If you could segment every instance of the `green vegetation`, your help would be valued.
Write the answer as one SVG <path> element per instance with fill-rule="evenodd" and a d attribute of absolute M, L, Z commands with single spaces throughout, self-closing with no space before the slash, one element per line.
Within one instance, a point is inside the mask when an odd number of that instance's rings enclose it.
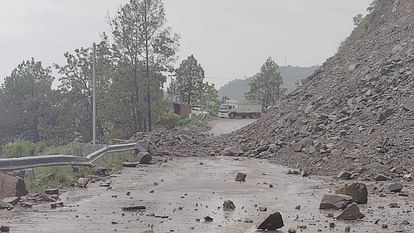
<path fill-rule="evenodd" d="M 219 102 L 217 90 L 215 88 L 214 84 L 209 84 L 208 82 L 204 82 L 205 74 L 204 70 L 193 55 L 191 55 L 185 60 L 184 60 L 176 71 L 176 78 L 172 80 L 168 89 L 168 93 L 170 97 L 174 102 L 178 102 L 201 106 L 205 109 L 212 110 L 217 109 L 219 105 Z"/>
<path fill-rule="evenodd" d="M 97 107 L 97 140 L 103 143 L 111 138 L 127 138 L 139 131 L 151 131 L 153 126 L 159 125 L 172 105 L 164 95 L 164 87 L 168 76 L 185 77 L 185 80 L 200 78 L 204 80 L 204 71 L 199 65 L 200 73 L 188 75 L 191 70 L 181 67 L 177 69 L 173 67 L 179 44 L 179 36 L 168 27 L 163 0 L 128 0 L 110 20 L 111 32 L 102 34 L 102 40 L 95 42 Z M 83 47 L 64 53 L 65 63 L 47 67 L 33 58 L 23 62 L 15 68 L 0 86 L 0 145 L 6 145 L 17 140 L 33 143 L 44 142 L 46 148 L 33 148 L 20 142 L 3 148 L 3 152 L 9 156 L 23 156 L 44 152 L 54 154 L 59 153 L 59 146 L 75 142 L 90 142 L 92 138 L 92 74 L 93 48 L 91 40 L 91 46 Z M 191 93 L 195 93 L 196 99 L 190 98 L 190 102 L 203 106 L 206 110 L 213 111 L 218 108 L 217 91 L 213 85 L 202 81 L 201 85 L 188 87 Z M 185 124 L 184 119 L 177 122 L 173 119 L 173 125 Z M 59 87 L 51 87 L 55 80 L 59 81 Z M 53 76 L 58 72 L 58 78 Z"/>
<path fill-rule="evenodd" d="M 279 67 L 276 63 L 272 58 L 268 58 L 265 63 L 261 68 L 261 70 L 254 78 L 249 85 L 249 89 L 246 95 L 246 99 L 256 101 L 261 103 L 264 108 L 275 105 L 287 91 L 285 88 L 282 88 L 283 80 L 280 74 Z"/>

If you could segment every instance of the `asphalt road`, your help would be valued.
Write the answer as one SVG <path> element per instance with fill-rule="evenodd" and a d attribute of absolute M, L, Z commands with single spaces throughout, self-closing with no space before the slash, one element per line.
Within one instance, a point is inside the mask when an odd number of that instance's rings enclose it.
<path fill-rule="evenodd" d="M 256 121 L 255 119 L 218 119 L 209 122 L 209 126 L 213 129 L 209 132 L 217 136 L 219 135 L 226 134 L 244 127 Z"/>

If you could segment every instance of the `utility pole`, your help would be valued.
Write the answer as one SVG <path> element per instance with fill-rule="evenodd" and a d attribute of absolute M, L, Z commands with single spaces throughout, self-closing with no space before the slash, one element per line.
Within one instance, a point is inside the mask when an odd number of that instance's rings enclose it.
<path fill-rule="evenodd" d="M 93 84 L 92 82 L 93 88 L 93 145 L 96 145 L 96 45 L 97 44 L 93 43 L 93 49 L 92 68 L 92 74 Z"/>

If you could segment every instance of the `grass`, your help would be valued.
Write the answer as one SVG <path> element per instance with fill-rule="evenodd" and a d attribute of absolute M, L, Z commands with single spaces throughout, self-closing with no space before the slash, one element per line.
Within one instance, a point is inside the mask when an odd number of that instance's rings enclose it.
<path fill-rule="evenodd" d="M 64 166 L 60 167 L 46 167 L 38 168 L 34 169 L 34 173 L 36 178 L 35 180 L 27 180 L 26 185 L 29 192 L 34 193 L 42 192 L 48 188 L 58 188 L 67 187 L 73 185 L 81 177 L 88 177 L 94 174 L 94 169 L 87 167 L 81 167 Z M 119 153 L 108 155 L 99 161 L 97 161 L 97 165 L 109 168 L 113 171 L 118 171 L 122 169 L 124 162 L 129 161 L 133 161 L 136 159 L 132 153 L 125 152 L 123 153 Z"/>

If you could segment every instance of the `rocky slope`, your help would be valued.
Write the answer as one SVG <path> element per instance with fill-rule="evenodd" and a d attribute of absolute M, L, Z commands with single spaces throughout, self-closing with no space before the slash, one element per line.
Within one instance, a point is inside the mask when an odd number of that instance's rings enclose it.
<path fill-rule="evenodd" d="M 334 57 L 330 58 L 311 76 L 304 81 L 304 85 L 292 93 L 270 112 L 256 123 L 229 136 L 243 151 L 246 156 L 270 158 L 279 163 L 294 167 L 301 167 L 315 174 L 332 175 L 344 170 L 369 175 L 376 173 L 385 173 L 391 176 L 401 176 L 412 172 L 414 165 L 414 14 L 414 0 L 382 0 L 379 5 L 351 35 L 344 43 Z"/>

